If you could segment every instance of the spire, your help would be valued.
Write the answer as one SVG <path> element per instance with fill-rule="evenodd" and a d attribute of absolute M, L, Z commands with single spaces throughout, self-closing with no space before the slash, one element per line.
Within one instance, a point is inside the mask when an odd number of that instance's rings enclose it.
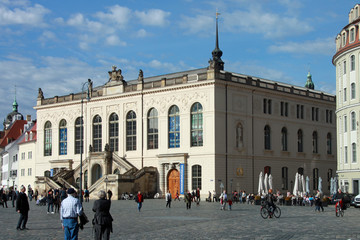
<path fill-rule="evenodd" d="M 305 85 L 306 88 L 313 89 L 315 88 L 314 83 L 312 81 L 312 76 L 309 70 L 307 77 L 307 81 Z"/>
<path fill-rule="evenodd" d="M 215 48 L 212 52 L 212 58 L 209 62 L 210 66 L 208 67 L 211 69 L 220 70 L 224 70 L 224 63 L 221 58 L 221 57 L 223 53 L 220 49 L 219 47 L 218 32 L 218 15 L 220 15 L 221 14 L 216 11 L 216 39 Z"/>
<path fill-rule="evenodd" d="M 13 112 L 18 112 L 18 105 L 16 99 L 16 84 L 15 86 L 15 92 L 14 101 L 12 105 L 13 105 Z"/>

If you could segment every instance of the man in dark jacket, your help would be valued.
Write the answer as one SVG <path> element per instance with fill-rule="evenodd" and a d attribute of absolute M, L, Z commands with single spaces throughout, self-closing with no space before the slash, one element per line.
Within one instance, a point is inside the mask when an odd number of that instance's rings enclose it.
<path fill-rule="evenodd" d="M 20 192 L 17 198 L 16 203 L 16 211 L 21 214 L 17 225 L 17 230 L 28 230 L 28 228 L 26 228 L 26 224 L 28 219 L 28 211 L 30 210 L 29 206 L 28 199 L 25 192 L 26 190 L 27 189 L 23 186 L 21 186 Z"/>
<path fill-rule="evenodd" d="M 111 201 L 106 199 L 106 195 L 105 191 L 101 190 L 98 194 L 99 199 L 94 202 L 93 209 L 92 209 L 95 213 L 93 221 L 95 234 L 95 239 L 99 240 L 102 239 L 106 240 L 110 239 L 110 232 L 112 232 L 112 223 L 113 219 L 109 211 L 110 211 Z"/>

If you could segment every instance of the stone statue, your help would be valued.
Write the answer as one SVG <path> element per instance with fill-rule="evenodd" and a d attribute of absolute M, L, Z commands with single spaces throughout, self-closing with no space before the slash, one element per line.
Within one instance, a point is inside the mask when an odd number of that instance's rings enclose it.
<path fill-rule="evenodd" d="M 89 152 L 93 152 L 93 148 L 91 144 L 89 146 Z"/>
<path fill-rule="evenodd" d="M 88 98 L 92 98 L 93 84 L 94 83 L 90 80 L 92 79 L 88 79 Z"/>
<path fill-rule="evenodd" d="M 38 91 L 38 98 L 43 99 L 44 99 L 44 97 L 43 92 L 41 88 L 39 88 Z"/>
<path fill-rule="evenodd" d="M 105 157 L 104 159 L 106 175 L 112 173 L 111 168 L 112 170 L 112 150 L 111 152 L 109 144 L 106 144 L 105 147 Z"/>
<path fill-rule="evenodd" d="M 141 68 L 139 71 L 138 82 L 143 82 L 144 77 L 143 76 L 143 72 Z"/>
<path fill-rule="evenodd" d="M 124 81 L 124 78 L 123 78 L 121 69 L 116 70 L 117 67 L 116 66 L 112 66 L 112 71 L 107 72 L 109 73 L 109 81 Z"/>

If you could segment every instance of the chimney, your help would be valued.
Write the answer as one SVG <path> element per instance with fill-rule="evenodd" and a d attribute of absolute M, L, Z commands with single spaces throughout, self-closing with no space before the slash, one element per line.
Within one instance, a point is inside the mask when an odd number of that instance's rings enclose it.
<path fill-rule="evenodd" d="M 26 115 L 26 118 L 27 122 L 31 122 L 31 115 Z"/>

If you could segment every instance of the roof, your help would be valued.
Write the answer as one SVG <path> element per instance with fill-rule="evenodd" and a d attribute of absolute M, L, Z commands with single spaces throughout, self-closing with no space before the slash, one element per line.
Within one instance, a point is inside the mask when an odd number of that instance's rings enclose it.
<path fill-rule="evenodd" d="M 31 142 L 36 142 L 37 136 L 37 124 L 35 121 L 35 124 L 28 130 L 23 134 L 27 134 L 26 133 L 28 134 L 28 138 L 26 137 L 23 138 L 19 144 L 21 144 Z M 30 139 L 30 136 L 33 138 Z M 30 133 L 32 133 L 32 136 L 31 135 Z"/>
<path fill-rule="evenodd" d="M 11 126 L 7 133 L 6 134 L 1 140 L 0 138 L 0 147 L 4 147 L 11 142 L 15 140 L 19 137 L 20 137 L 23 132 L 24 125 L 28 123 L 27 122 L 26 120 L 16 120 Z"/>

